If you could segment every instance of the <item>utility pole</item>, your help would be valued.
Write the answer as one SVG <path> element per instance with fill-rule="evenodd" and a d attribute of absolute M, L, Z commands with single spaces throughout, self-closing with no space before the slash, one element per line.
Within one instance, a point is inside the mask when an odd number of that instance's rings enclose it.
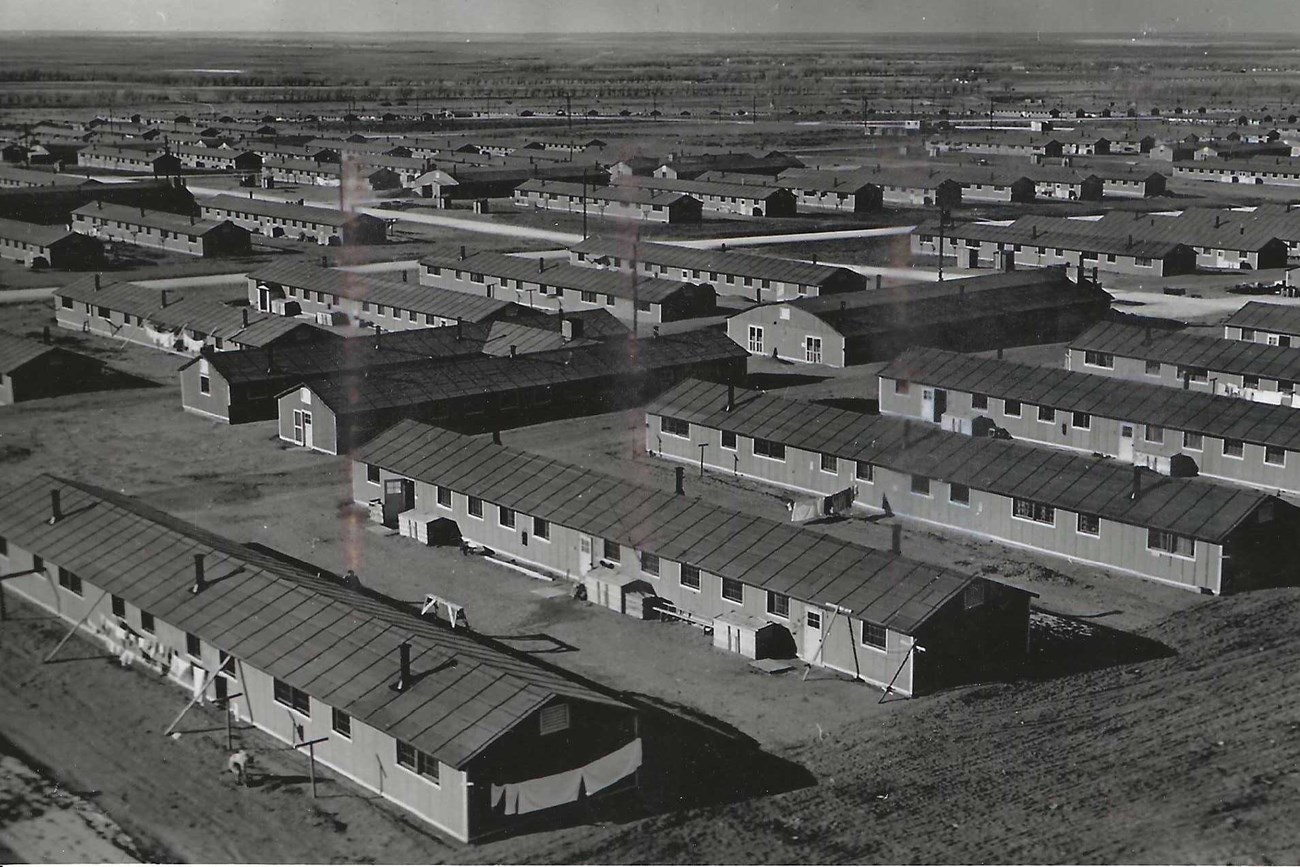
<path fill-rule="evenodd" d="M 571 146 L 573 142 L 572 138 L 573 134 L 572 114 L 571 105 L 571 94 L 567 93 L 565 94 L 566 102 L 566 117 L 569 137 Z"/>
<path fill-rule="evenodd" d="M 938 234 L 939 244 L 938 281 L 942 282 L 944 278 L 943 273 L 944 261 L 943 257 L 944 253 L 944 244 L 945 236 L 944 232 L 950 216 L 949 210 L 941 207 L 940 211 L 939 230 Z"/>
<path fill-rule="evenodd" d="M 588 236 L 587 213 L 587 178 L 588 170 L 584 168 L 582 178 L 582 227 L 583 239 L 586 240 Z"/>

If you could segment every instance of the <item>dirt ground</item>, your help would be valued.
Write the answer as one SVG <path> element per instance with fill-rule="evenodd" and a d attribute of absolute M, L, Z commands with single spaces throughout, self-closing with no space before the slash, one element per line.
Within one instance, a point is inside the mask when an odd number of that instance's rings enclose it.
<path fill-rule="evenodd" d="M 37 663 L 64 628 L 31 607 L 9 604 L 12 620 L 0 628 L 0 736 L 125 828 L 144 857 L 186 861 L 627 862 L 1197 861 L 1278 862 L 1300 859 L 1292 828 L 1299 778 L 1300 720 L 1291 702 L 1298 651 L 1292 641 L 1300 591 L 1285 589 L 1217 600 L 904 525 L 903 552 L 918 559 L 983 572 L 1040 593 L 1034 621 L 1035 656 L 1010 678 L 913 700 L 879 701 L 879 691 L 822 673 L 767 675 L 710 646 L 706 635 L 684 625 L 633 621 L 572 599 L 563 585 L 539 581 L 485 560 L 369 530 L 352 504 L 345 461 L 281 446 L 271 423 L 227 427 L 181 412 L 174 372 L 185 359 L 77 334 L 66 337 L 157 386 L 77 395 L 0 410 L 0 477 L 7 483 L 49 470 L 144 496 L 149 502 L 237 539 L 262 542 L 335 571 L 354 566 L 365 584 L 410 602 L 431 591 L 465 602 L 473 627 L 546 661 L 662 704 L 685 707 L 751 738 L 770 755 L 795 763 L 814 785 L 730 804 L 670 810 L 518 837 L 478 847 L 450 846 L 368 792 L 328 777 L 315 804 L 306 792 L 305 760 L 257 732 L 239 732 L 268 767 L 262 786 L 239 791 L 222 771 L 225 753 L 222 721 L 203 708 L 186 718 L 179 741 L 159 735 L 184 702 L 175 688 L 118 666 L 78 639 L 51 666 Z M 643 421 L 637 412 L 622 412 L 508 431 L 504 442 L 670 489 L 672 466 L 639 454 Z M 818 377 L 761 362 L 754 369 L 803 397 L 874 398 L 874 367 Z M 688 494 L 780 520 L 786 514 L 778 494 L 721 476 L 687 474 Z M 822 531 L 869 544 L 888 544 L 888 525 L 852 519 L 820 526 Z M 38 329 L 48 311 L 31 304 L 4 309 L 9 330 Z M 1007 356 L 1037 363 L 1059 363 L 1060 345 L 1016 350 Z"/>

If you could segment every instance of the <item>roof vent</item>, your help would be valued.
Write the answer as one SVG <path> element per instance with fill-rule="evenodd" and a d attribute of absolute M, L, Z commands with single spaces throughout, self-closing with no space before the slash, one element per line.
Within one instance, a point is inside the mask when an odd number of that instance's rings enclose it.
<path fill-rule="evenodd" d="M 48 521 L 49 524 L 53 525 L 63 518 L 63 513 L 61 507 L 61 495 L 59 490 L 55 488 L 51 488 L 50 493 L 51 515 Z"/>
<path fill-rule="evenodd" d="M 195 553 L 193 557 L 194 561 L 194 583 L 191 588 L 190 593 L 196 595 L 206 589 L 207 584 L 205 579 L 204 562 L 204 555 L 201 553 Z"/>

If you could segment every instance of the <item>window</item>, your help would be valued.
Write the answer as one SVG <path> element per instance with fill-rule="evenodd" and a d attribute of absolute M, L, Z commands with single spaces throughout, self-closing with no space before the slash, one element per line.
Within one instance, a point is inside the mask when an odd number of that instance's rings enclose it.
<path fill-rule="evenodd" d="M 1242 383 L 1242 387 L 1246 389 L 1259 389 L 1260 380 L 1258 376 L 1254 375 L 1243 375 Z"/>
<path fill-rule="evenodd" d="M 69 297 L 61 297 L 61 307 L 64 309 L 73 309 L 74 304 L 72 299 Z"/>
<path fill-rule="evenodd" d="M 514 528 L 516 524 L 516 515 L 514 510 L 503 506 L 498 506 L 499 516 L 499 525 L 506 528 Z"/>
<path fill-rule="evenodd" d="M 199 364 L 199 390 L 202 395 L 210 395 L 211 393 L 209 362 L 205 359 L 200 359 Z"/>
<path fill-rule="evenodd" d="M 874 482 L 874 465 L 866 461 L 859 460 L 855 462 L 855 478 L 867 482 Z"/>
<path fill-rule="evenodd" d="M 1256 337 L 1255 330 L 1251 328 L 1241 328 L 1241 340 L 1250 341 L 1254 341 Z"/>
<path fill-rule="evenodd" d="M 191 657 L 197 659 L 201 657 L 201 641 L 197 636 L 187 632 L 185 637 L 186 645 L 186 653 Z"/>
<path fill-rule="evenodd" d="M 767 612 L 776 616 L 784 618 L 789 618 L 789 596 L 772 591 L 768 591 L 766 604 Z"/>
<path fill-rule="evenodd" d="M 724 578 L 722 580 L 721 594 L 723 599 L 737 603 L 743 603 L 744 586 L 742 582 L 736 579 Z"/>
<path fill-rule="evenodd" d="M 690 426 L 689 422 L 670 417 L 664 416 L 661 420 L 661 431 L 668 435 L 683 438 L 689 438 L 690 434 Z"/>
<path fill-rule="evenodd" d="M 1244 458 L 1244 444 L 1241 440 L 1225 439 L 1223 442 L 1223 454 L 1226 457 L 1239 458 Z"/>
<path fill-rule="evenodd" d="M 1086 430 L 1090 429 L 1090 414 L 1082 412 L 1072 412 L 1072 424 L 1074 428 L 1079 429 Z"/>
<path fill-rule="evenodd" d="M 1076 527 L 1079 534 L 1096 537 L 1100 536 L 1099 517 L 1096 515 L 1082 513 L 1078 513 Z"/>
<path fill-rule="evenodd" d="M 930 495 L 930 490 L 931 480 L 927 477 L 913 474 L 911 477 L 910 489 L 912 493 L 928 496 Z"/>
<path fill-rule="evenodd" d="M 748 328 L 748 339 L 747 348 L 750 353 L 761 354 L 764 352 L 764 345 L 763 341 L 764 335 L 763 327 L 750 325 Z"/>
<path fill-rule="evenodd" d="M 549 522 L 544 519 L 533 517 L 533 534 L 536 538 L 548 541 L 550 540 L 550 535 Z"/>
<path fill-rule="evenodd" d="M 895 394 L 906 395 L 910 393 L 910 383 L 906 380 L 899 379 L 894 381 L 893 390 Z"/>
<path fill-rule="evenodd" d="M 986 394 L 978 393 L 972 393 L 971 400 L 972 408 L 978 410 L 988 410 L 988 397 Z"/>
<path fill-rule="evenodd" d="M 1265 446 L 1265 456 L 1264 460 L 1266 464 L 1281 466 L 1285 466 L 1285 451 L 1283 448 L 1274 446 Z"/>
<path fill-rule="evenodd" d="M 351 717 L 346 713 L 334 707 L 331 714 L 331 727 L 334 732 L 348 739 L 351 739 Z"/>
<path fill-rule="evenodd" d="M 809 363 L 818 364 L 822 363 L 822 338 L 809 336 L 805 338 L 805 360 Z"/>
<path fill-rule="evenodd" d="M 983 581 L 977 579 L 967 586 L 963 594 L 963 606 L 964 610 L 972 610 L 980 607 L 984 604 L 986 597 L 986 588 Z"/>
<path fill-rule="evenodd" d="M 111 610 L 113 615 L 119 618 L 125 618 L 126 612 L 125 601 L 120 597 L 113 595 L 111 598 Z"/>
<path fill-rule="evenodd" d="M 754 455 L 763 457 L 774 460 L 785 461 L 785 445 L 757 437 L 753 439 L 753 451 Z"/>
<path fill-rule="evenodd" d="M 1040 422 L 1054 423 L 1056 413 L 1055 408 L 1039 405 L 1037 415 Z"/>
<path fill-rule="evenodd" d="M 395 740 L 396 763 L 401 767 L 425 777 L 436 784 L 439 780 L 439 764 L 437 760 L 429 755 L 400 740 Z"/>
<path fill-rule="evenodd" d="M 1180 380 L 1186 378 L 1198 383 L 1204 383 L 1208 382 L 1208 371 L 1203 368 L 1191 368 L 1179 366 L 1177 373 Z"/>
<path fill-rule="evenodd" d="M 1183 447 L 1190 450 L 1201 451 L 1203 447 L 1203 437 L 1200 433 L 1187 432 L 1183 432 Z"/>
<path fill-rule="evenodd" d="M 1135 257 L 1135 265 L 1139 267 L 1152 267 L 1152 259 L 1149 257 Z"/>
<path fill-rule="evenodd" d="M 610 540 L 606 539 L 603 542 L 603 558 L 615 562 L 621 562 L 621 550 L 619 544 Z"/>
<path fill-rule="evenodd" d="M 1195 540 L 1188 537 L 1178 535 L 1171 532 L 1153 529 L 1148 529 L 1148 549 L 1158 551 L 1190 558 L 1195 556 Z"/>
<path fill-rule="evenodd" d="M 482 519 L 483 515 L 483 503 L 481 499 L 477 497 L 471 496 L 468 499 L 468 511 L 471 516 Z"/>
<path fill-rule="evenodd" d="M 273 697 L 276 702 L 306 717 L 310 717 L 310 699 L 306 693 L 278 679 L 273 679 Z"/>
<path fill-rule="evenodd" d="M 1156 425 L 1146 424 L 1144 431 L 1144 441 L 1152 443 L 1163 443 L 1164 439 L 1164 429 Z"/>
<path fill-rule="evenodd" d="M 1054 507 L 1026 499 L 1017 498 L 1013 499 L 1013 517 L 1051 525 L 1055 523 Z"/>
<path fill-rule="evenodd" d="M 724 449 L 733 450 L 737 450 L 737 437 L 735 433 L 723 430 L 721 433 L 721 447 Z"/>
<path fill-rule="evenodd" d="M 640 557 L 640 565 L 641 571 L 654 576 L 659 576 L 660 572 L 660 561 L 658 556 L 645 552 L 641 552 Z"/>
<path fill-rule="evenodd" d="M 145 611 L 140 611 L 140 627 L 143 632 L 150 635 L 154 634 L 155 628 L 155 620 L 153 615 Z"/>
<path fill-rule="evenodd" d="M 82 596 L 82 588 L 81 579 L 75 574 L 59 566 L 58 571 L 58 582 L 60 586 L 77 596 Z"/>
<path fill-rule="evenodd" d="M 1016 400 L 1003 399 L 1003 411 L 1004 415 L 1017 418 L 1021 416 L 1021 402 Z"/>
<path fill-rule="evenodd" d="M 833 455 L 822 453 L 820 459 L 821 470 L 830 473 L 838 473 L 838 458 Z"/>
<path fill-rule="evenodd" d="M 450 489 L 440 485 L 436 485 L 435 490 L 436 503 L 440 507 L 448 509 L 452 507 L 452 492 Z"/>
<path fill-rule="evenodd" d="M 1113 354 L 1090 350 L 1085 351 L 1085 365 L 1108 369 L 1112 369 L 1114 365 L 1114 358 Z"/>
<path fill-rule="evenodd" d="M 539 731 L 543 736 L 567 730 L 570 726 L 570 705 L 566 703 L 559 703 L 543 708 L 539 714 Z"/>
<path fill-rule="evenodd" d="M 684 587 L 698 591 L 701 585 L 701 576 L 700 571 L 697 567 L 687 564 L 682 564 L 680 568 L 679 583 Z"/>
<path fill-rule="evenodd" d="M 591 291 L 581 290 L 580 293 L 580 300 L 585 303 L 594 304 L 600 303 L 596 293 Z"/>
<path fill-rule="evenodd" d="M 863 619 L 861 631 L 861 643 L 866 646 L 883 650 L 887 644 L 887 630 L 885 626 L 864 620 Z"/>
<path fill-rule="evenodd" d="M 1158 361 L 1147 361 L 1145 364 L 1145 374 L 1151 376 L 1160 376 L 1162 371 L 1162 364 Z"/>
<path fill-rule="evenodd" d="M 369 483 L 378 484 L 381 480 L 381 469 L 378 465 L 368 464 L 367 467 L 367 480 Z"/>
<path fill-rule="evenodd" d="M 949 488 L 949 498 L 951 503 L 962 505 L 969 505 L 970 499 L 970 491 L 969 487 L 963 484 L 955 483 L 950 483 Z"/>

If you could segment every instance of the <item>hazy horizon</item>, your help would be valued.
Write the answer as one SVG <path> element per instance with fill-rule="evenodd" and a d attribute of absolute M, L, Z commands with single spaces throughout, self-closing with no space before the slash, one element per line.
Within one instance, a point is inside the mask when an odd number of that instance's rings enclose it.
<path fill-rule="evenodd" d="M 1051 0 L 771 0 L 226 0 L 218 5 L 189 0 L 50 0 L 37 4 L 17 0 L 0 0 L 0 25 L 5 33 L 116 33 L 125 34 L 202 33 L 272 37 L 279 35 L 388 35 L 400 39 L 412 34 L 473 35 L 600 34 L 657 33 L 666 35 L 743 34 L 873 34 L 946 36 L 992 34 L 1112 35 L 1118 36 L 1290 34 L 1300 32 L 1300 4 L 1290 0 Z"/>

